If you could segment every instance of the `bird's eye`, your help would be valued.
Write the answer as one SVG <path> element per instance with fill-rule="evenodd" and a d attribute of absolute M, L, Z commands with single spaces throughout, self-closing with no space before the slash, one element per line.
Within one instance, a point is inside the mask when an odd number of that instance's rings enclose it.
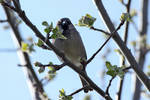
<path fill-rule="evenodd" d="M 69 28 L 70 22 L 71 21 L 64 20 L 64 22 L 63 20 L 61 24 L 63 29 L 66 30 Z"/>
<path fill-rule="evenodd" d="M 67 25 L 68 24 L 65 20 L 64 22 L 63 20 L 62 25 Z"/>
<path fill-rule="evenodd" d="M 71 21 L 67 18 L 62 18 L 62 20 L 61 18 L 59 22 L 58 20 L 58 25 L 64 30 L 68 30 L 69 28 L 70 23 L 71 25 Z"/>

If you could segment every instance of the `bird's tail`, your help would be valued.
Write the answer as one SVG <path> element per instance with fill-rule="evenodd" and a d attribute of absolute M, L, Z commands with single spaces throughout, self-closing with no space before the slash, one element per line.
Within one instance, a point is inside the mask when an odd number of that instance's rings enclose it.
<path fill-rule="evenodd" d="M 83 87 L 90 85 L 89 84 L 86 80 L 85 82 L 85 79 L 84 79 L 79 75 L 80 78 L 82 83 Z M 93 89 L 90 87 L 86 87 L 84 90 L 85 93 L 88 93 L 88 91 L 92 91 Z"/>

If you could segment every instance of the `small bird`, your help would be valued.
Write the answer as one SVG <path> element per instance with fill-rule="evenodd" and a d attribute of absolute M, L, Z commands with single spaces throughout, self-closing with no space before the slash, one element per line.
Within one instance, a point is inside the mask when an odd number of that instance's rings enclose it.
<path fill-rule="evenodd" d="M 59 20 L 57 24 L 58 29 L 61 30 L 62 34 L 68 39 L 64 39 L 58 38 L 53 41 L 54 46 L 62 52 L 63 52 L 68 59 L 74 64 L 79 67 L 82 71 L 86 73 L 85 68 L 83 68 L 82 60 L 86 61 L 87 59 L 87 57 L 84 45 L 81 38 L 79 33 L 71 22 L 69 18 L 63 18 Z M 80 77 L 83 87 L 88 85 L 88 84 L 80 75 Z M 92 90 L 92 89 L 88 87 L 84 89 L 85 94 L 86 93 L 90 90 Z M 62 59 L 61 61 L 63 62 Z"/>

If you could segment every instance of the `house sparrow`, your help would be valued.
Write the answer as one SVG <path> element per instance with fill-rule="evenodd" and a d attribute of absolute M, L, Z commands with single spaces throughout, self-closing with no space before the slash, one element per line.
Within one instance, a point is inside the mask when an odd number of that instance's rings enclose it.
<path fill-rule="evenodd" d="M 82 61 L 86 61 L 87 59 L 87 57 L 84 45 L 82 41 L 79 33 L 69 19 L 70 18 L 63 18 L 58 21 L 57 26 L 58 28 L 67 39 L 64 39 L 58 38 L 53 41 L 54 46 L 62 52 L 63 52 L 68 59 L 74 64 L 80 68 L 80 69 L 86 73 L 85 68 L 83 68 L 83 66 Z M 83 87 L 84 87 L 88 85 L 88 84 L 79 74 Z M 86 93 L 90 90 L 92 90 L 92 89 L 88 87 L 84 89 L 85 94 Z M 62 59 L 61 61 L 63 62 Z"/>

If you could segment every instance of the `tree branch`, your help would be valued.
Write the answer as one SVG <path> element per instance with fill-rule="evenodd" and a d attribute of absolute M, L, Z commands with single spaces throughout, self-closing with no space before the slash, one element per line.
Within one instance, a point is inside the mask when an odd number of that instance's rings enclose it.
<path fill-rule="evenodd" d="M 124 43 L 118 34 L 118 32 L 116 32 L 113 36 L 114 41 L 116 42 L 122 51 L 129 62 L 131 66 L 135 72 L 138 77 L 148 90 L 150 91 L 150 81 L 148 77 L 147 77 L 143 71 L 142 72 L 138 64 L 133 56 L 131 52 Z M 102 3 L 102 0 L 93 0 L 96 5 L 98 9 L 100 14 L 103 21 L 104 23 L 105 21 L 106 26 L 110 32 L 113 32 L 115 30 L 114 26 L 109 17 Z"/>

